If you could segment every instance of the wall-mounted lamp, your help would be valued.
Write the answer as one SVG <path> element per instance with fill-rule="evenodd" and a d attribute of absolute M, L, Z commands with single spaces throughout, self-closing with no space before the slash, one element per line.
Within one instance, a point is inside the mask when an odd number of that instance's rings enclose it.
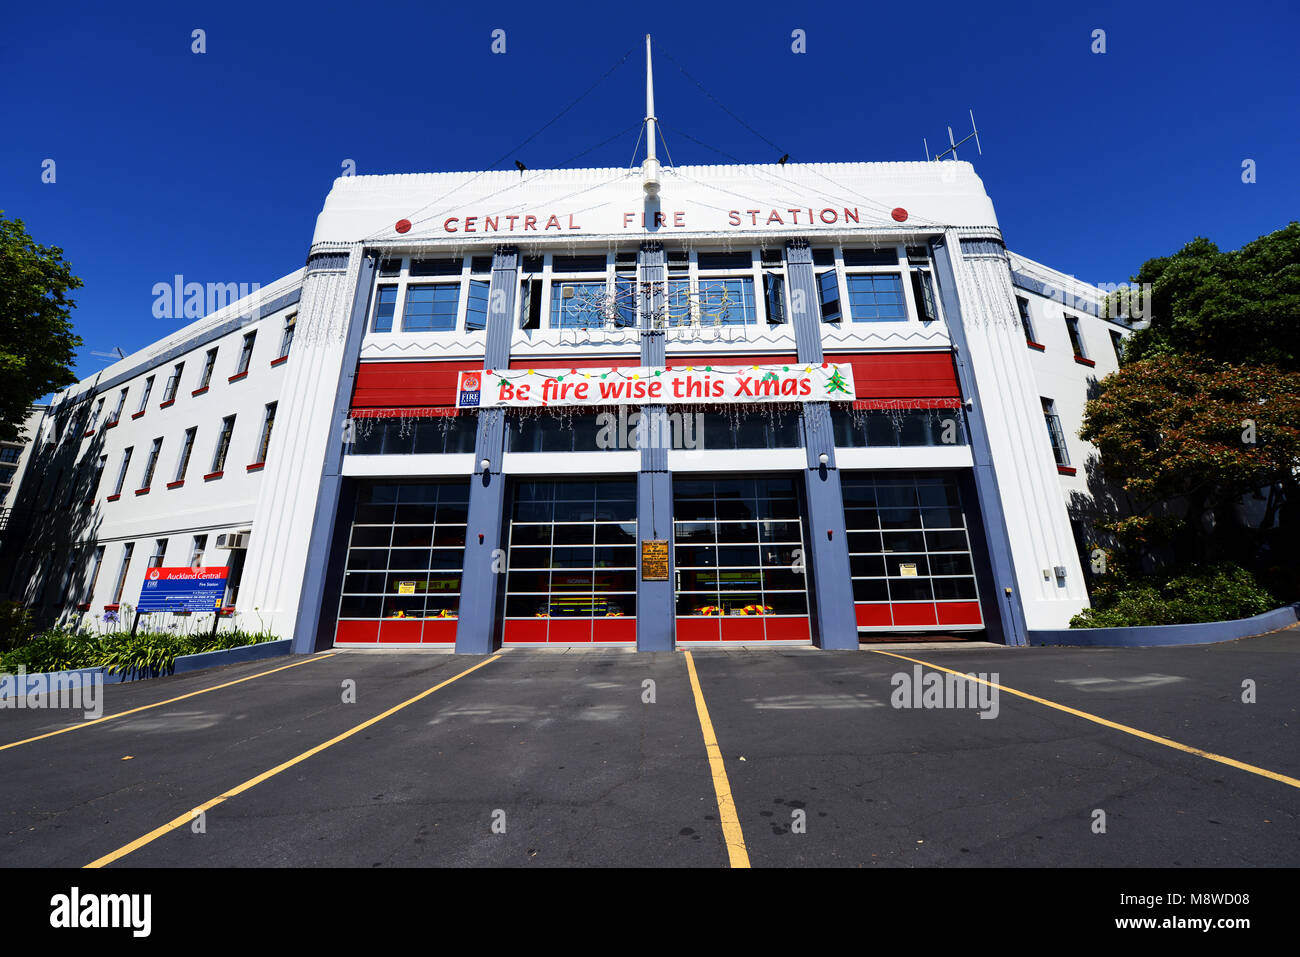
<path fill-rule="evenodd" d="M 485 458 L 480 463 L 480 468 L 482 472 L 487 472 L 491 465 L 490 460 Z"/>
<path fill-rule="evenodd" d="M 819 459 L 820 464 L 824 466 L 828 464 L 829 460 L 829 457 L 827 453 L 820 453 L 818 461 Z"/>

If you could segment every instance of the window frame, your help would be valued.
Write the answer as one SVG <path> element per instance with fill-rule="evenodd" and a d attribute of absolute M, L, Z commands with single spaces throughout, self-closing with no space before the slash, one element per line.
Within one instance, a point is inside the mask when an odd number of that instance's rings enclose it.
<path fill-rule="evenodd" d="M 157 463 L 160 458 L 163 441 L 163 437 L 155 437 L 149 455 L 142 478 L 142 483 L 138 488 L 145 489 L 151 488 L 152 481 L 156 473 Z"/>
<path fill-rule="evenodd" d="M 205 359 L 205 363 L 198 389 L 204 389 L 210 386 L 211 378 L 216 364 L 219 347 L 215 347 L 207 351 Z"/>
<path fill-rule="evenodd" d="M 182 448 L 178 460 L 177 468 L 173 482 L 180 482 L 184 481 L 196 440 L 197 426 L 193 426 L 186 430 Z"/>
<path fill-rule="evenodd" d="M 144 382 L 144 390 L 139 407 L 136 413 L 138 415 L 146 411 L 156 375 L 149 375 Z"/>
<path fill-rule="evenodd" d="M 236 413 L 222 418 L 222 428 L 215 447 L 211 467 L 208 474 L 213 475 L 223 472 L 233 438 L 233 430 L 237 416 Z"/>
<path fill-rule="evenodd" d="M 256 339 L 258 331 L 254 330 L 246 333 L 243 337 L 240 356 L 237 363 L 237 367 L 234 376 L 240 376 L 248 372 L 250 367 Z"/>
<path fill-rule="evenodd" d="M 269 448 L 269 443 L 271 436 L 279 400 L 265 404 L 264 409 L 264 417 L 262 430 L 258 448 L 259 452 L 253 464 L 265 464 Z"/>

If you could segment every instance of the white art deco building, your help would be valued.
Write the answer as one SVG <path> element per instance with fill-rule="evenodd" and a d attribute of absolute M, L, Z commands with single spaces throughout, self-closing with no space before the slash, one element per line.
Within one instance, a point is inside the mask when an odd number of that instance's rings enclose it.
<path fill-rule="evenodd" d="M 801 643 L 847 649 L 874 635 L 971 634 L 1020 645 L 1033 630 L 1062 628 L 1088 602 L 1079 533 L 1066 509 L 1072 493 L 1083 494 L 1088 446 L 1076 437 L 1090 381 L 1115 370 L 1126 327 L 1099 317 L 1100 291 L 1006 250 L 992 202 L 970 164 L 961 161 L 669 167 L 424 173 L 339 178 L 325 200 L 303 268 L 125 358 L 58 395 L 43 419 L 4 534 L 0 583 L 47 619 L 71 620 L 133 605 L 151 568 L 226 565 L 226 601 L 247 625 L 293 637 L 297 652 L 337 646 L 431 645 L 472 653 L 515 644 L 595 643 L 659 650 L 700 642 Z"/>

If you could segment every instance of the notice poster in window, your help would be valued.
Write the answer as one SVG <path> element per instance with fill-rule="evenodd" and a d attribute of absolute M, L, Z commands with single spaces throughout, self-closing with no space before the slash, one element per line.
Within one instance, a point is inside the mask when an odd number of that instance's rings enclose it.
<path fill-rule="evenodd" d="M 917 577 L 917 565 L 914 563 L 900 563 L 899 570 L 899 575 L 902 577 Z"/>
<path fill-rule="evenodd" d="M 668 560 L 668 542 L 664 540 L 643 540 L 641 561 L 642 569 L 642 579 L 648 581 L 667 581 L 669 565 Z"/>
<path fill-rule="evenodd" d="M 415 581 L 400 581 L 398 584 L 398 595 L 411 595 L 415 594 Z"/>

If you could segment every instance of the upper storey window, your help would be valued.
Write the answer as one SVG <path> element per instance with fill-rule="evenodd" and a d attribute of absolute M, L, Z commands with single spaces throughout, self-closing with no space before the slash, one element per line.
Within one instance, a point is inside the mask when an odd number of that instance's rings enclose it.
<path fill-rule="evenodd" d="M 370 332 L 374 333 L 409 332 L 451 332 L 485 329 L 491 262 L 491 256 L 394 258 L 381 261 L 379 277 L 372 304 Z"/>
<path fill-rule="evenodd" d="M 907 321 L 914 316 L 926 322 L 939 318 L 928 252 L 922 247 L 888 247 L 879 248 L 813 248 L 812 253 L 823 322 L 841 322 L 846 315 L 853 322 L 894 322 Z"/>

